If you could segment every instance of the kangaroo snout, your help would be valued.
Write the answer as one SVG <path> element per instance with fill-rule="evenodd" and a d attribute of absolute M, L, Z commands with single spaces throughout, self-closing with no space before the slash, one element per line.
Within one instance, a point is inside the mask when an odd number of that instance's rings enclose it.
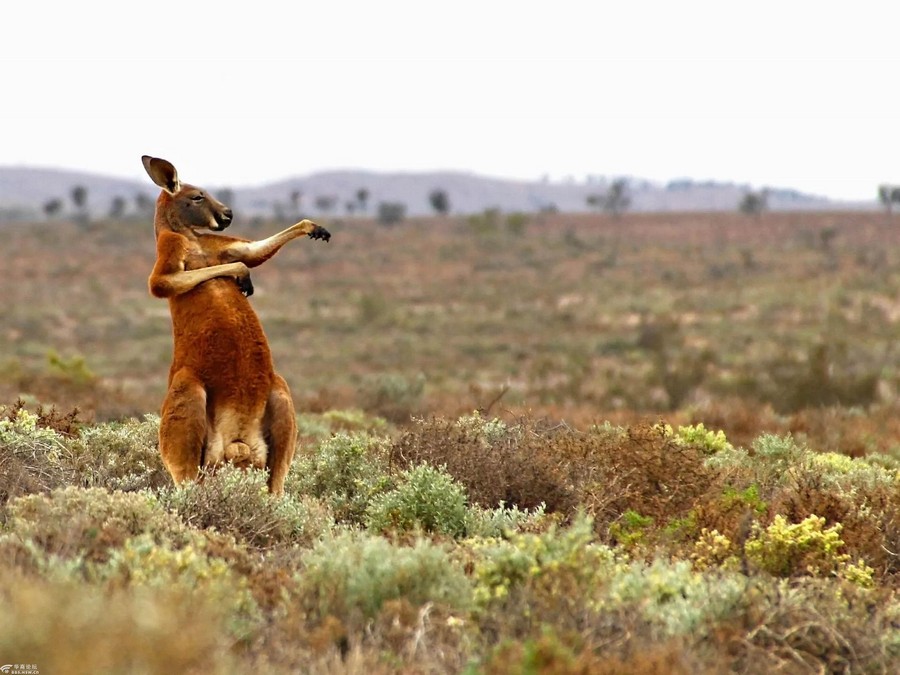
<path fill-rule="evenodd" d="M 233 219 L 233 212 L 231 208 L 226 208 L 221 212 L 214 215 L 215 220 L 221 231 L 228 227 L 231 223 Z"/>

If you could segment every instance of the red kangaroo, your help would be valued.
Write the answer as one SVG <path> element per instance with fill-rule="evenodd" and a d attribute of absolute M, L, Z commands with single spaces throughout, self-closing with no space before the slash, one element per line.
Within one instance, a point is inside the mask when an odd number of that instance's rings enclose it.
<path fill-rule="evenodd" d="M 155 223 L 157 259 L 148 283 L 151 294 L 169 301 L 173 330 L 173 357 L 168 380 L 168 391 L 162 407 L 159 437 L 161 456 L 175 483 L 197 479 L 201 468 L 213 469 L 222 462 L 269 470 L 268 487 L 271 493 L 280 494 L 294 454 L 297 434 L 293 401 L 286 381 L 275 373 L 268 343 L 258 318 L 247 298 L 253 291 L 248 270 L 270 259 L 286 242 L 304 235 L 328 241 L 331 236 L 325 229 L 306 219 L 269 238 L 255 241 L 206 233 L 202 230 L 220 231 L 231 225 L 232 211 L 201 188 L 181 183 L 174 165 L 163 159 L 142 156 L 143 165 L 153 182 L 163 189 L 156 202 Z"/>

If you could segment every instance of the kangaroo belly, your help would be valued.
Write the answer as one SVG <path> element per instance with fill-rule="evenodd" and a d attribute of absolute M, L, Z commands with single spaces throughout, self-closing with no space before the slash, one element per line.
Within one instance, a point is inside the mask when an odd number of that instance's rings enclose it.
<path fill-rule="evenodd" d="M 271 354 L 259 320 L 246 298 L 241 294 L 232 280 L 216 279 L 205 283 L 186 294 L 172 299 L 170 303 L 173 324 L 174 350 L 172 368 L 174 372 L 187 367 L 200 379 L 206 389 L 208 404 L 211 410 L 227 407 L 261 416 L 274 376 Z"/>

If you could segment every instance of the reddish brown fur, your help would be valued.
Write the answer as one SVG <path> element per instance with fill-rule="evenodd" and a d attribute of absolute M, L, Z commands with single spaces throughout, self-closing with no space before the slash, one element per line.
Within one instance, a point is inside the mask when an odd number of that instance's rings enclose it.
<path fill-rule="evenodd" d="M 256 242 L 195 231 L 200 228 L 219 230 L 230 225 L 232 212 L 201 189 L 179 182 L 175 168 L 165 160 L 143 157 L 144 165 L 152 179 L 164 189 L 157 200 L 155 222 L 158 258 L 148 281 L 152 295 L 169 300 L 174 346 L 167 394 L 161 412 L 160 449 L 166 466 L 176 483 L 197 478 L 200 468 L 228 461 L 238 465 L 269 469 L 269 491 L 280 494 L 294 453 L 297 434 L 293 404 L 286 381 L 274 372 L 271 353 L 263 329 L 238 280 L 249 283 L 248 268 L 263 264 L 289 240 L 305 235 L 328 240 L 328 232 L 306 219 L 269 238 Z"/>

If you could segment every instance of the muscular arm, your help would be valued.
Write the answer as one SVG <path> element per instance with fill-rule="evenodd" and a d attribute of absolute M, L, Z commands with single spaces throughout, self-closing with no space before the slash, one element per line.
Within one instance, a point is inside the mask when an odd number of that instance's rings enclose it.
<path fill-rule="evenodd" d="M 265 262 L 278 252 L 283 245 L 296 238 L 306 235 L 312 238 L 328 241 L 331 235 L 323 228 L 309 220 L 304 219 L 284 230 L 265 239 L 254 241 L 249 241 L 237 239 L 231 240 L 221 251 L 220 258 L 224 261 L 242 263 L 251 268 L 260 265 Z"/>
<path fill-rule="evenodd" d="M 211 279 L 222 277 L 230 277 L 242 279 L 248 276 L 247 266 L 239 261 L 191 270 L 185 270 L 185 260 L 188 253 L 188 242 L 180 235 L 169 233 L 162 233 L 157 241 L 157 260 L 148 282 L 150 293 L 157 298 L 166 298 L 186 293 L 198 285 Z"/>

